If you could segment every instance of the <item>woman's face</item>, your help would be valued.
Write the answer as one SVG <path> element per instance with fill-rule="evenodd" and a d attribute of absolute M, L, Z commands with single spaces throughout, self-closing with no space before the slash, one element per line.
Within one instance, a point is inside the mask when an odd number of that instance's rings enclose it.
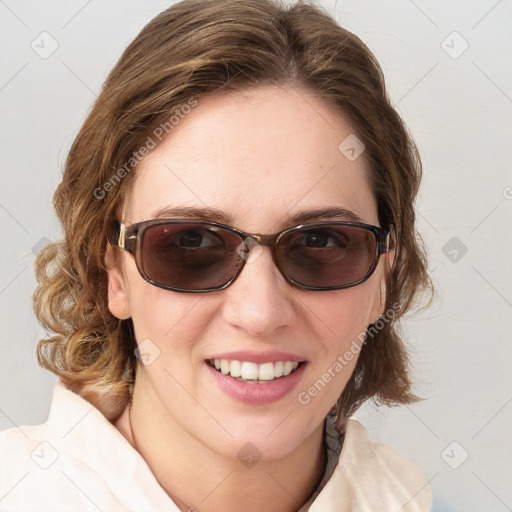
<path fill-rule="evenodd" d="M 307 291 L 291 286 L 274 265 L 269 248 L 265 247 L 245 267 L 233 284 L 224 290 L 207 293 L 180 293 L 157 288 L 141 278 L 132 256 L 122 250 L 120 266 L 109 271 L 109 309 L 120 318 L 131 317 L 146 365 L 139 366 L 136 385 L 146 402 L 147 421 L 155 421 L 186 434 L 218 453 L 233 457 L 250 441 L 266 459 L 285 457 L 323 426 L 324 418 L 342 392 L 356 364 L 360 333 L 382 313 L 384 294 L 384 255 L 371 279 L 353 288 L 331 291 Z M 364 153 L 356 159 L 346 157 L 338 147 L 353 132 L 345 120 L 306 90 L 287 87 L 258 87 L 241 95 L 221 94 L 202 100 L 172 131 L 170 136 L 142 161 L 123 220 L 126 226 L 156 217 L 177 218 L 164 209 L 180 208 L 215 209 L 222 213 L 231 225 L 248 233 L 274 233 L 297 224 L 292 218 L 301 212 L 334 207 L 348 210 L 364 222 L 378 226 L 376 201 L 370 188 Z M 219 380 L 219 373 L 208 364 L 213 358 L 254 363 L 301 360 L 300 371 L 280 380 L 289 382 L 245 383 L 227 376 Z M 319 218 L 315 220 L 355 220 L 347 214 L 333 219 Z M 343 356 L 348 350 L 357 355 L 351 359 Z"/>

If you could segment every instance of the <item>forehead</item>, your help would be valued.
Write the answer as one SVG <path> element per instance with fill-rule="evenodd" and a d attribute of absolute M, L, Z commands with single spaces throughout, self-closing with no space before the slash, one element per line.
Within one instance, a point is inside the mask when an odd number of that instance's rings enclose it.
<path fill-rule="evenodd" d="M 329 207 L 340 207 L 350 210 L 367 222 L 377 223 L 376 202 L 369 185 L 367 164 L 363 154 L 354 160 L 349 158 L 338 148 L 343 141 L 354 136 L 354 132 L 342 115 L 332 110 L 321 100 L 302 87 L 257 87 L 237 94 L 230 93 L 216 94 L 200 101 L 173 129 L 168 137 L 140 163 L 128 206 L 126 222 L 137 222 L 151 218 L 166 207 L 206 207 L 221 210 L 240 229 L 262 231 L 271 227 L 288 227 L 288 219 L 299 211 Z"/>

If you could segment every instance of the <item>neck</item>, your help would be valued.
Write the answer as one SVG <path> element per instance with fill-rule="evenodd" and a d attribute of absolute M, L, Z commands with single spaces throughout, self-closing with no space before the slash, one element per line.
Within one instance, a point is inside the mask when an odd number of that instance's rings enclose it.
<path fill-rule="evenodd" d="M 324 473 L 326 463 L 323 445 L 323 424 L 308 438 L 287 456 L 279 459 L 261 460 L 254 464 L 243 465 L 239 459 L 225 456 L 213 451 L 199 440 L 191 436 L 165 414 L 159 416 L 159 421 L 147 421 L 147 418 L 156 418 L 147 399 L 139 396 L 135 385 L 134 400 L 115 424 L 117 428 L 143 457 L 162 487 L 181 510 L 237 512 L 242 508 L 247 512 L 296 512 L 308 499 L 317 487 Z"/>

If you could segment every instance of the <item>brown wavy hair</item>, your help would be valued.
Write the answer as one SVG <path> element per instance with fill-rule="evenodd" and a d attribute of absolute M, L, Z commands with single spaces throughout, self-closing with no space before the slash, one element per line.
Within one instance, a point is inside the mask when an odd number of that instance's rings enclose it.
<path fill-rule="evenodd" d="M 380 226 L 394 226 L 395 248 L 394 265 L 387 275 L 386 311 L 397 304 L 400 311 L 364 344 L 353 374 L 335 407 L 340 426 L 369 397 L 388 405 L 409 403 L 417 399 L 412 393 L 406 347 L 397 330 L 397 321 L 415 305 L 418 293 L 432 286 L 427 274 L 425 251 L 415 230 L 414 204 L 421 177 L 421 164 L 415 144 L 387 96 L 381 67 L 361 39 L 341 27 L 319 7 L 304 0 L 288 6 L 271 0 L 185 0 L 171 6 L 148 23 L 128 47 L 110 73 L 69 151 L 62 180 L 54 194 L 54 207 L 63 227 L 64 239 L 41 250 L 36 261 L 37 288 L 34 295 L 35 313 L 49 334 L 38 343 L 37 354 L 40 365 L 58 375 L 64 383 L 98 407 L 110 420 L 116 419 L 129 402 L 137 367 L 134 351 L 136 343 L 131 319 L 119 321 L 108 309 L 105 255 L 109 225 L 124 203 L 136 173 L 134 157 L 158 126 L 193 99 L 197 101 L 213 93 L 241 91 L 262 85 L 288 85 L 305 88 L 346 118 L 366 147 L 364 153 L 371 166 L 371 183 L 377 200 Z"/>

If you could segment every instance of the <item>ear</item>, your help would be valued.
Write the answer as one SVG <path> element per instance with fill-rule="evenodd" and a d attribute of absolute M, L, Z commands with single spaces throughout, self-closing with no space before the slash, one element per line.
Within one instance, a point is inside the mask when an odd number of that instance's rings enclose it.
<path fill-rule="evenodd" d="M 377 288 L 372 310 L 371 315 L 371 323 L 375 323 L 385 312 L 387 293 L 387 288 L 386 284 L 387 276 L 391 273 L 394 261 L 395 252 L 394 249 L 389 252 L 381 256 L 381 260 L 378 264 L 381 266 L 380 273 L 381 276 L 379 285 Z"/>
<path fill-rule="evenodd" d="M 108 293 L 108 308 L 113 315 L 119 319 L 123 320 L 131 317 L 130 307 L 127 290 L 126 280 L 118 258 L 116 262 L 114 249 L 108 244 L 105 256 L 105 262 L 107 269 L 107 277 L 108 281 L 107 285 Z"/>

